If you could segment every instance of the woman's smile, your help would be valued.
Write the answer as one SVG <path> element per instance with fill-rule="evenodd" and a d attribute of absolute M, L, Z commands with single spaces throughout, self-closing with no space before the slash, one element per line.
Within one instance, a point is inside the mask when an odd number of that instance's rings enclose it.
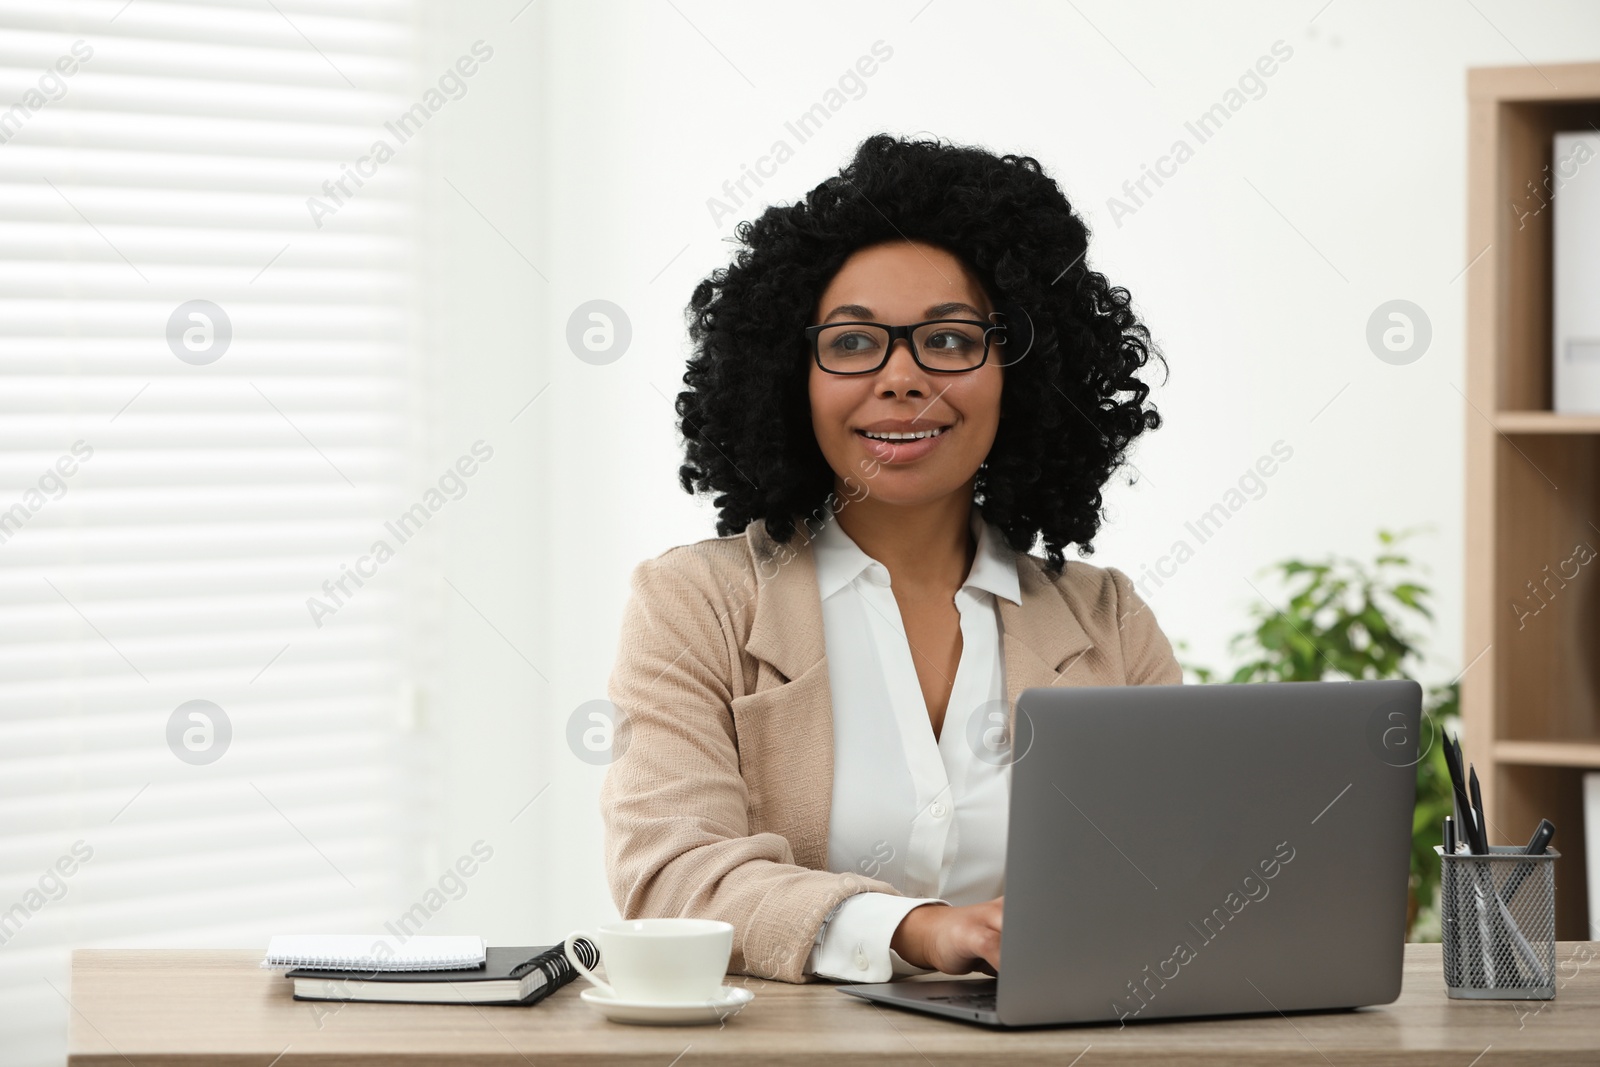
<path fill-rule="evenodd" d="M 909 463 L 922 458 L 933 452 L 951 431 L 954 427 L 948 425 L 918 432 L 915 436 L 901 436 L 896 439 L 870 435 L 868 431 L 857 429 L 855 434 L 863 443 L 868 453 L 879 463 L 889 465 Z"/>

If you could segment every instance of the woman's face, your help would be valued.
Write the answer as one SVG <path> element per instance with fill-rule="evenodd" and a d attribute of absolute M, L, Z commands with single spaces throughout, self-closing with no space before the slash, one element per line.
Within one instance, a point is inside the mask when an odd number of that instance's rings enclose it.
<path fill-rule="evenodd" d="M 838 479 L 868 486 L 869 495 L 891 504 L 911 507 L 959 492 L 971 494 L 971 482 L 994 442 L 999 422 L 1004 354 L 998 343 L 991 346 L 987 361 L 977 369 L 958 373 L 929 372 L 915 363 L 905 340 L 895 340 L 887 363 L 874 374 L 842 375 L 825 372 L 811 358 L 809 396 L 814 431 L 823 454 Z M 834 321 L 872 321 L 898 326 L 942 317 L 989 322 L 993 309 L 982 287 L 958 257 L 941 248 L 917 241 L 891 241 L 858 250 L 848 259 L 826 287 L 813 314 L 812 324 Z M 942 431 L 930 441 L 885 444 L 865 436 L 862 430 L 916 432 L 926 429 Z"/>

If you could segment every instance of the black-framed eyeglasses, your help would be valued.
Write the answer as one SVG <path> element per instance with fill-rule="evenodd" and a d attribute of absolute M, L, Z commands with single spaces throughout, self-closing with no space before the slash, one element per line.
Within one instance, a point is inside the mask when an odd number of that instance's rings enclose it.
<path fill-rule="evenodd" d="M 1005 343 L 1004 317 L 998 322 L 957 319 L 939 319 L 903 325 L 858 321 L 826 323 L 807 327 L 804 332 L 811 345 L 815 362 L 824 372 L 847 375 L 875 373 L 887 363 L 894 340 L 907 339 L 914 360 L 920 367 L 934 373 L 964 373 L 986 364 L 992 342 Z"/>

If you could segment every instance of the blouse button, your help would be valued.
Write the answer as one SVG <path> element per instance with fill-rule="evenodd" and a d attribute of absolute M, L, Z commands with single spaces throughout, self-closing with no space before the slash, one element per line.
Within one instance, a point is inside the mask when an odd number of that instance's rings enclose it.
<path fill-rule="evenodd" d="M 865 971 L 869 968 L 869 962 L 865 954 L 858 951 L 855 958 L 857 969 Z"/>
<path fill-rule="evenodd" d="M 941 802 L 935 802 L 930 809 L 935 818 L 943 818 L 947 812 L 945 805 Z"/>

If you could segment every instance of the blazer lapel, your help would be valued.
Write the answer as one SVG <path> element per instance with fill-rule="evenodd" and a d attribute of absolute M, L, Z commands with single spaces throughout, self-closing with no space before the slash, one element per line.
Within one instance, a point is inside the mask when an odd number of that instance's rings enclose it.
<path fill-rule="evenodd" d="M 746 535 L 756 569 L 755 614 L 745 648 L 753 657 L 766 661 L 783 674 L 786 681 L 797 678 L 826 655 L 820 598 L 811 543 L 799 534 L 787 545 L 778 544 L 766 532 L 763 520 L 757 519 L 748 525 Z M 808 714 L 827 712 L 831 729 L 831 708 L 805 708 Z"/>
<path fill-rule="evenodd" d="M 1017 699 L 1024 688 L 1053 686 L 1092 645 L 1092 641 L 1036 557 L 1017 552 L 1016 557 L 1021 598 L 1020 606 L 1004 598 L 998 599 L 1005 667 L 1006 697 L 1013 724 Z"/>
<path fill-rule="evenodd" d="M 783 677 L 777 691 L 757 700 L 762 718 L 781 717 L 783 723 L 762 723 L 765 742 L 785 737 L 789 743 L 781 748 L 764 742 L 748 764 L 741 741 L 741 770 L 750 781 L 751 794 L 772 798 L 771 809 L 781 817 L 778 824 L 768 827 L 789 837 L 798 865 L 825 870 L 834 763 L 831 694 L 825 661 L 826 646 L 812 544 L 803 531 L 787 546 L 773 541 L 759 518 L 748 525 L 745 533 L 756 571 L 755 611 L 744 651 L 769 665 Z M 998 597 L 1008 710 L 1014 722 L 1016 702 L 1024 688 L 1053 686 L 1093 643 L 1036 557 L 1016 552 L 1021 604 Z M 778 795 L 793 789 L 808 791 L 809 796 L 785 804 Z M 792 814 L 793 824 L 784 826 L 783 811 Z M 754 711 L 750 695 L 739 699 Z"/>
<path fill-rule="evenodd" d="M 790 841 L 795 863 L 811 869 L 826 871 L 834 764 L 832 707 L 820 598 L 810 540 L 801 533 L 786 546 L 773 541 L 760 518 L 747 525 L 746 534 L 755 574 L 754 615 L 744 648 L 747 654 L 769 665 L 779 678 L 773 683 L 769 672 L 757 671 L 756 691 L 734 699 L 732 711 L 738 738 L 741 773 L 746 781 L 752 833 L 773 831 Z"/>

